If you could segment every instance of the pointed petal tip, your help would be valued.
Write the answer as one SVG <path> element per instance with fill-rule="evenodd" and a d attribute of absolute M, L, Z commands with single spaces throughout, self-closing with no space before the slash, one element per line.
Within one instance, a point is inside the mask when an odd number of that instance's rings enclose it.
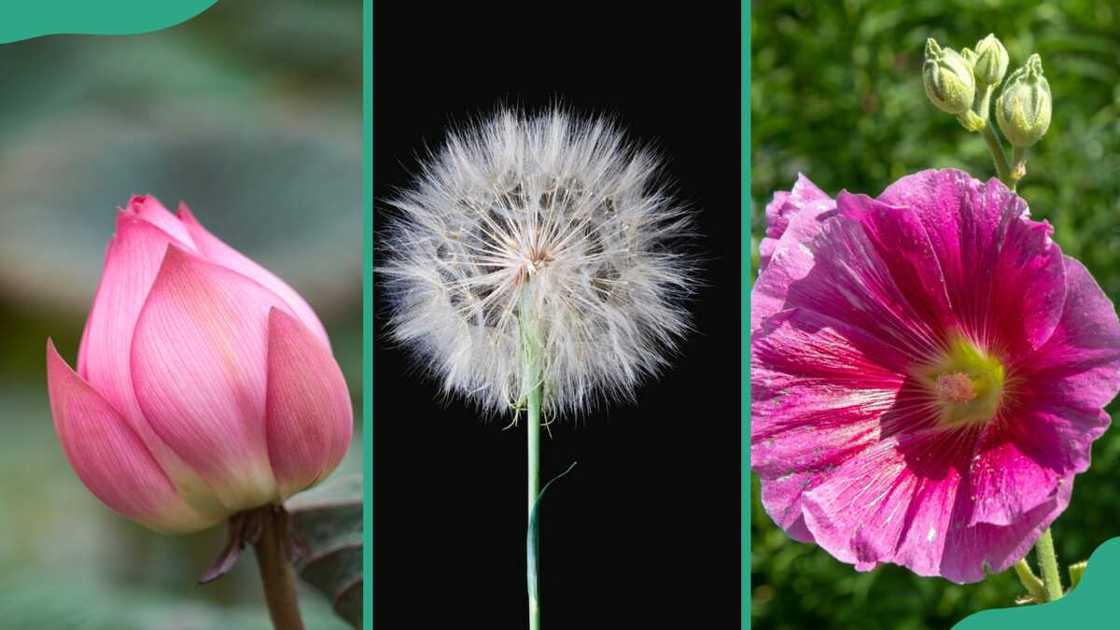
<path fill-rule="evenodd" d="M 196 224 L 200 224 L 185 201 L 180 201 L 177 207 L 176 214 L 180 220 Z"/>
<path fill-rule="evenodd" d="M 122 210 L 135 214 L 140 214 L 160 210 L 167 211 L 164 205 L 155 196 L 146 193 L 142 194 L 137 193 L 130 196 L 128 201 Z"/>

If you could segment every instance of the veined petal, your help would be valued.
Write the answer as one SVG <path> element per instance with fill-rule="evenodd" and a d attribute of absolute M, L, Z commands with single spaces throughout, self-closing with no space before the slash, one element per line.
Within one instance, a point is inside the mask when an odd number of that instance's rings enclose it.
<path fill-rule="evenodd" d="M 765 326 L 765 318 L 787 309 L 810 310 L 859 330 L 866 336 L 874 337 L 916 361 L 936 355 L 944 337 L 936 322 L 926 319 L 927 312 L 921 303 L 912 302 L 913 287 L 902 288 L 858 218 L 835 214 L 813 217 L 801 212 L 793 218 L 765 272 L 760 275 L 752 291 L 752 331 Z M 841 198 L 851 198 L 843 192 Z"/>
<path fill-rule="evenodd" d="M 1025 377 L 1040 384 L 1046 394 L 1085 408 L 1099 408 L 1109 403 L 1120 389 L 1120 324 L 1114 306 L 1085 267 L 1074 258 L 1065 257 L 1066 295 L 1060 320 L 1053 334 L 1037 352 L 1023 361 L 1019 369 Z"/>
<path fill-rule="evenodd" d="M 287 497 L 320 481 L 335 469 L 347 452 L 353 427 L 352 406 L 345 380 L 339 367 L 327 347 L 297 319 L 283 311 L 272 309 L 269 315 L 267 434 L 270 459 L 282 496 Z"/>
<path fill-rule="evenodd" d="M 953 528 L 949 532 L 941 562 L 940 575 L 956 583 L 969 583 L 981 581 L 986 577 L 985 570 L 992 575 L 1008 569 L 1026 555 L 1039 537 L 1068 506 L 1074 478 L 1070 476 L 1057 484 L 1052 498 L 1033 509 L 1011 524 L 1004 526 L 985 524 Z M 969 498 L 961 493 L 957 500 L 963 503 Z"/>
<path fill-rule="evenodd" d="M 896 427 L 903 421 L 915 424 L 896 403 L 905 384 L 905 357 L 889 346 L 850 327 L 812 311 L 788 310 L 768 319 L 764 328 L 754 332 L 752 339 L 752 399 L 751 456 L 752 468 L 761 476 L 763 507 L 785 531 L 798 540 L 812 540 L 802 515 L 802 495 L 826 480 L 832 469 L 859 455 L 880 440 L 884 427 Z M 921 405 L 916 403 L 909 412 L 921 414 Z"/>
<path fill-rule="evenodd" d="M 767 221 L 766 235 L 760 243 L 760 271 L 766 267 L 778 243 L 788 226 L 793 216 L 802 212 L 813 215 L 830 210 L 835 207 L 834 201 L 800 172 L 792 190 L 788 192 L 782 191 L 776 192 L 771 202 L 767 204 L 765 212 Z"/>
<path fill-rule="evenodd" d="M 766 478 L 836 465 L 878 439 L 883 426 L 894 409 L 906 379 L 904 375 L 881 364 L 878 356 L 889 356 L 889 349 L 853 331 L 846 338 L 841 330 L 821 326 L 822 320 L 812 312 L 790 311 L 770 320 L 786 317 L 781 325 L 752 339 L 752 415 L 751 438 L 752 468 Z M 816 329 L 813 334 L 804 329 Z"/>
<path fill-rule="evenodd" d="M 158 436 L 213 489 L 219 501 L 229 510 L 247 509 L 277 500 L 279 495 L 269 463 L 265 418 L 267 380 L 268 314 L 271 308 L 285 308 L 277 296 L 248 278 L 170 246 L 137 323 L 131 350 L 132 377 L 140 407 Z"/>
<path fill-rule="evenodd" d="M 940 335 L 957 325 L 947 293 L 946 283 L 933 247 L 917 214 L 906 208 L 892 206 L 863 195 L 853 195 L 843 191 L 837 197 L 837 207 L 841 216 L 858 222 L 875 249 L 883 264 L 893 278 L 893 284 L 901 293 L 911 311 L 918 317 L 930 323 L 934 333 Z"/>
<path fill-rule="evenodd" d="M 149 447 L 153 447 L 153 437 L 134 395 L 129 362 L 129 351 L 136 322 L 170 243 L 179 243 L 149 221 L 143 220 L 134 212 L 123 212 L 118 216 L 116 232 L 108 246 L 101 278 L 83 336 L 77 363 L 80 374 L 117 410 L 124 416 Z"/>
<path fill-rule="evenodd" d="M 804 493 L 816 486 L 824 477 L 817 472 L 793 473 L 772 479 L 763 479 L 761 483 L 761 502 L 768 515 L 793 539 L 802 542 L 815 542 L 812 533 L 808 530 L 804 518 L 801 499 Z"/>
<path fill-rule="evenodd" d="M 277 276 L 223 242 L 204 228 L 185 204 L 180 204 L 178 212 L 179 217 L 197 244 L 201 253 L 210 261 L 246 276 L 278 295 L 299 320 L 329 348 L 329 341 L 326 331 L 311 307 L 298 293 Z"/>
<path fill-rule="evenodd" d="M 1065 295 L 1065 275 L 1060 249 L 1049 239 L 1052 230 L 1048 224 L 1030 220 L 1026 203 L 995 178 L 983 184 L 962 171 L 946 169 L 923 171 L 900 179 L 885 190 L 878 199 L 889 204 L 911 208 L 920 219 L 937 255 L 951 303 L 968 333 L 987 347 L 998 347 L 1006 354 L 1015 355 L 1038 347 L 1047 340 L 1057 325 Z"/>
<path fill-rule="evenodd" d="M 769 261 L 765 269 L 760 269 L 758 277 L 751 290 L 751 330 L 759 329 L 765 320 L 785 308 L 789 285 L 804 278 L 814 266 L 815 252 L 803 246 L 819 236 L 825 222 L 835 216 L 835 203 L 815 204 L 806 207 L 803 212 L 791 212 L 779 239 L 773 240 L 769 248 Z"/>
<path fill-rule="evenodd" d="M 216 519 L 198 513 L 178 495 L 174 486 L 136 433 L 114 408 L 72 370 L 58 354 L 52 341 L 48 341 L 46 360 L 51 407 L 56 431 L 71 466 L 90 491 L 114 511 L 157 531 L 182 533 L 203 529 L 214 524 Z"/>
<path fill-rule="evenodd" d="M 939 574 L 947 534 L 955 516 L 954 507 L 961 482 L 960 459 L 967 461 L 969 450 L 961 448 L 952 432 L 924 432 L 916 435 L 899 435 L 897 439 L 887 439 L 835 469 L 823 483 L 804 494 L 803 500 L 806 525 L 819 544 L 840 559 L 854 558 L 857 570 L 870 570 L 884 561 L 904 565 L 920 575 L 930 576 Z"/>
<path fill-rule="evenodd" d="M 1004 526 L 1013 524 L 1040 505 L 1053 500 L 1059 483 L 1065 477 L 1050 462 L 1039 461 L 1014 442 L 1007 440 L 1003 431 L 988 429 L 971 463 L 969 479 L 969 495 L 973 506 L 967 525 L 986 524 Z M 1021 423 L 1023 418 L 1017 418 L 1009 422 Z"/>

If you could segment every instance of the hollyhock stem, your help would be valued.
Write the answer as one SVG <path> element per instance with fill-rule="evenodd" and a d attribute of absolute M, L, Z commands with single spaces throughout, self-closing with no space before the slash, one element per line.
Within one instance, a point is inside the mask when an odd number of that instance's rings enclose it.
<path fill-rule="evenodd" d="M 269 511 L 263 515 L 260 536 L 254 547 L 271 620 L 276 630 L 303 630 L 304 626 L 300 615 L 294 577 L 288 556 L 287 513 L 282 507 L 277 506 L 272 508 L 263 508 Z"/>
<path fill-rule="evenodd" d="M 1043 582 L 1046 592 L 1046 601 L 1055 601 L 1063 597 L 1063 591 L 1057 559 L 1051 532 L 1049 527 L 1037 541 L 1035 546 L 1038 562 L 1041 569 Z"/>
<path fill-rule="evenodd" d="M 989 121 L 990 105 L 990 98 L 993 91 L 993 86 L 989 86 L 984 89 L 982 96 L 974 101 L 974 112 L 981 118 L 986 121 Z"/>
<path fill-rule="evenodd" d="M 1025 558 L 1023 558 L 1013 566 L 1021 583 L 1031 597 L 1036 601 L 1046 601 L 1046 594 L 1045 587 L 1041 579 L 1036 576 Z"/>
<path fill-rule="evenodd" d="M 1013 191 L 1017 185 L 1018 181 L 1022 179 L 1026 174 L 1026 165 L 1027 149 L 1024 147 L 1013 147 L 1012 154 L 1011 170 L 1012 186 Z"/>
<path fill-rule="evenodd" d="M 1007 161 L 1006 155 L 1000 142 L 991 124 L 987 124 L 981 132 L 989 150 L 993 157 L 998 177 L 1009 186 L 1014 186 L 1011 176 L 1011 171 Z"/>

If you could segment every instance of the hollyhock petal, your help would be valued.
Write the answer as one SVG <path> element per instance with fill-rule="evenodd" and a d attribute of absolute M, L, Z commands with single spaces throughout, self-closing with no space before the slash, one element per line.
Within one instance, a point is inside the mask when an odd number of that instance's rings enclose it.
<path fill-rule="evenodd" d="M 950 528 L 939 572 L 941 576 L 956 583 L 971 583 L 983 580 L 987 575 L 1004 571 L 1026 556 L 1039 537 L 1068 506 L 1072 490 L 1073 476 L 1062 480 L 1057 484 L 1052 498 L 1023 515 L 1013 523 L 1006 526 L 987 524 Z M 958 498 L 962 503 L 967 498 L 962 494 Z"/>
<path fill-rule="evenodd" d="M 1001 526 L 1011 525 L 1035 508 L 1053 499 L 1058 484 L 1063 477 L 1058 470 L 1034 458 L 1013 442 L 1003 441 L 993 445 L 982 445 L 972 461 L 969 478 L 969 489 L 972 508 L 968 526 L 983 523 Z M 988 431 L 1001 434 L 1000 439 L 1006 439 L 1002 431 Z"/>
<path fill-rule="evenodd" d="M 906 377 L 890 369 L 884 368 L 872 358 L 877 352 L 886 355 L 891 351 L 870 338 L 860 340 L 853 331 L 854 343 L 831 328 L 821 328 L 819 316 L 811 312 L 792 311 L 782 314 L 782 325 L 752 340 L 752 423 L 751 432 L 752 466 L 761 476 L 772 477 L 823 466 L 834 466 L 879 437 L 881 423 L 894 404 Z M 818 324 L 819 331 L 811 335 L 798 328 Z M 811 336 L 813 345 L 805 345 Z"/>
<path fill-rule="evenodd" d="M 263 267 L 226 244 L 206 230 L 194 216 L 185 204 L 180 204 L 178 212 L 180 218 L 198 246 L 202 254 L 209 260 L 252 279 L 278 295 L 288 307 L 323 343 L 329 347 L 329 340 L 325 329 L 309 304 L 293 289 L 282 280 Z"/>
<path fill-rule="evenodd" d="M 912 298 L 915 287 L 901 287 L 859 220 L 831 213 L 814 217 L 802 212 L 793 218 L 765 272 L 760 275 L 752 291 L 752 329 L 765 327 L 764 319 L 784 309 L 810 310 L 846 324 L 916 359 L 934 355 L 939 351 L 941 335 Z M 842 192 L 842 198 L 852 198 Z"/>
<path fill-rule="evenodd" d="M 1064 267 L 1060 250 L 1050 239 L 1051 228 L 1048 224 L 1031 221 L 1024 201 L 995 178 L 983 184 L 958 169 L 925 170 L 902 178 L 886 189 L 878 199 L 884 203 L 911 208 L 919 217 L 938 257 L 950 300 L 969 332 L 981 337 L 998 333 L 998 341 L 1010 352 L 1028 351 L 1041 345 L 1052 333 L 1060 317 L 1065 289 Z"/>
<path fill-rule="evenodd" d="M 1053 334 L 1035 354 L 1022 362 L 1025 375 L 1034 381 L 1045 384 L 1045 394 L 1076 406 L 1091 409 L 1102 407 L 1112 400 L 1120 386 L 1120 321 L 1117 317 L 1115 307 L 1083 265 L 1074 258 L 1065 257 L 1065 265 L 1067 282 L 1066 295 L 1060 321 Z"/>
<path fill-rule="evenodd" d="M 267 381 L 268 315 L 271 308 L 286 308 L 275 294 L 241 275 L 170 246 L 137 323 L 131 351 L 132 377 L 139 404 L 155 432 L 212 488 L 220 502 L 229 510 L 248 509 L 280 498 L 269 464 L 265 419 Z"/>
<path fill-rule="evenodd" d="M 819 544 L 839 559 L 853 561 L 858 570 L 868 570 L 884 562 L 900 564 L 921 575 L 938 575 L 947 533 L 951 526 L 961 477 L 957 462 L 963 457 L 951 433 L 925 432 L 884 440 L 833 470 L 825 481 L 803 495 L 805 522 Z"/>
<path fill-rule="evenodd" d="M 957 324 L 948 296 L 946 283 L 935 251 L 917 214 L 907 208 L 895 207 L 862 195 L 852 195 L 843 190 L 837 198 L 837 208 L 843 217 L 858 222 L 893 279 L 893 283 L 901 292 L 908 305 L 917 316 L 931 323 L 934 331 L 947 330 Z"/>
<path fill-rule="evenodd" d="M 345 380 L 339 367 L 329 351 L 314 334 L 295 318 L 274 308 L 269 315 L 268 378 L 266 417 L 269 452 L 272 468 L 284 498 L 313 485 L 335 469 L 347 452 L 353 427 L 352 406 Z"/>
<path fill-rule="evenodd" d="M 793 473 L 772 479 L 763 479 L 761 486 L 761 502 L 768 515 L 792 538 L 800 542 L 814 542 L 813 536 L 806 526 L 802 510 L 801 496 L 812 488 L 823 476 L 815 473 Z"/>
<path fill-rule="evenodd" d="M 172 483 L 148 450 L 139 436 L 110 404 L 74 372 L 58 354 L 53 342 L 48 341 L 47 354 L 48 387 L 55 428 L 71 466 L 91 492 L 114 511 L 157 531 L 182 533 L 203 529 L 214 524 L 216 520 L 198 513 L 180 497 Z"/>
<path fill-rule="evenodd" d="M 814 312 L 794 309 L 769 319 L 765 328 L 755 332 L 752 342 L 752 423 L 751 450 L 752 468 L 761 476 L 764 507 L 789 534 L 803 541 L 810 536 L 801 517 L 801 495 L 828 476 L 830 470 L 856 456 L 880 439 L 882 425 L 890 426 L 891 410 L 906 380 L 903 374 L 882 365 L 904 366 L 905 360 L 895 349 Z"/>
<path fill-rule="evenodd" d="M 782 191 L 776 192 L 771 202 L 767 204 L 765 212 L 767 221 L 766 235 L 760 243 L 760 273 L 768 264 L 779 241 L 784 234 L 793 216 L 804 213 L 814 216 L 832 209 L 835 205 L 831 198 L 803 175 L 799 174 L 793 188 L 788 192 Z"/>

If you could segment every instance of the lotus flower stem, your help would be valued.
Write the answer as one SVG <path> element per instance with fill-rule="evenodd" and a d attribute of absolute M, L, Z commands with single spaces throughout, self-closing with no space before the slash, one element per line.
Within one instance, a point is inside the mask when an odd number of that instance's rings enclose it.
<path fill-rule="evenodd" d="M 1014 190 L 1015 183 L 1011 177 L 1011 171 L 1004 151 L 1001 143 L 996 135 L 992 125 L 988 124 L 983 129 L 981 133 L 994 160 L 995 165 L 998 177 L 1006 184 Z"/>
<path fill-rule="evenodd" d="M 1055 601 L 1063 597 L 1063 591 L 1057 559 L 1051 532 L 1049 528 L 1043 532 L 1035 546 L 1037 559 L 1041 569 L 1042 577 L 1046 592 L 1047 601 Z"/>
<path fill-rule="evenodd" d="M 260 536 L 254 547 L 270 617 L 276 630 L 305 630 L 300 613 L 294 578 L 288 555 L 287 512 L 281 507 L 268 509 L 261 521 L 261 531 Z"/>

